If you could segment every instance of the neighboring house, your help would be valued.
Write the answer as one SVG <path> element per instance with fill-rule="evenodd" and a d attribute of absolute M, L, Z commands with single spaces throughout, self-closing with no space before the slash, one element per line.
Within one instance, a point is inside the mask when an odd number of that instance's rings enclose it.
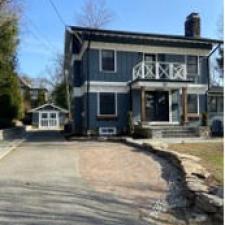
<path fill-rule="evenodd" d="M 80 27 L 67 27 L 65 35 L 65 72 L 68 76 L 70 85 L 74 88 L 70 96 L 72 100 L 71 108 L 75 132 L 84 134 L 93 133 L 105 134 L 109 133 L 114 134 L 121 134 L 127 132 L 128 116 L 128 112 L 131 111 L 135 123 L 151 126 L 160 125 L 166 125 L 171 126 L 183 124 L 187 124 L 193 121 L 200 121 L 201 113 L 207 112 L 207 96 L 209 77 L 209 62 L 208 57 L 212 50 L 215 44 L 222 44 L 222 41 L 203 38 L 200 35 L 200 19 L 198 13 L 192 13 L 187 18 L 185 24 L 185 36 L 155 34 L 131 32 L 84 28 Z"/>
<path fill-rule="evenodd" d="M 18 77 L 19 83 L 22 96 L 24 97 L 27 91 L 28 93 L 29 91 L 31 102 L 31 107 L 37 107 L 36 102 L 38 99 L 39 94 L 43 94 L 43 97 L 46 103 L 48 100 L 48 90 L 45 88 L 40 88 L 34 87 L 28 82 L 23 78 L 19 76 Z"/>
<path fill-rule="evenodd" d="M 68 117 L 68 110 L 67 110 L 55 105 L 55 104 L 48 103 L 43 105 L 42 105 L 29 111 L 29 113 L 32 113 L 32 125 L 37 128 L 46 130 L 47 129 L 59 129 L 63 127 Z"/>
<path fill-rule="evenodd" d="M 216 134 L 221 134 L 223 133 L 224 115 L 224 91 L 223 87 L 213 86 L 209 88 L 208 93 L 208 117 L 209 125 L 211 128 L 213 133 Z"/>

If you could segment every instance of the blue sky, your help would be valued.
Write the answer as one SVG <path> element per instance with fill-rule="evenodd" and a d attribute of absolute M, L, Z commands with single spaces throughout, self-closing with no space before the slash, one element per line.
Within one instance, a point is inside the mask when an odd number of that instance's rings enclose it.
<path fill-rule="evenodd" d="M 217 23 L 223 11 L 223 0 L 107 0 L 107 6 L 113 11 L 114 17 L 113 21 L 106 27 L 109 29 L 114 29 L 155 33 L 184 35 L 184 22 L 187 15 L 192 12 L 199 12 L 201 17 L 201 28 L 203 37 L 218 38 Z M 20 45 L 18 49 L 19 67 L 19 72 L 34 77 L 44 77 L 48 76 L 46 68 L 53 66 L 53 59 L 57 53 L 63 53 L 64 43 L 64 27 L 59 20 L 49 2 L 49 0 L 24 0 L 23 9 L 23 17 L 21 23 Z M 84 0 L 52 0 L 56 6 L 67 25 L 76 25 L 76 16 L 83 4 Z"/>

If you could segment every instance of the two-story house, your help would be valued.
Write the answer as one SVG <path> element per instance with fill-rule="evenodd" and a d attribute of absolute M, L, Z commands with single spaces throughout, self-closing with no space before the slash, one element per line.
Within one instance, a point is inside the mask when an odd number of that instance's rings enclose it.
<path fill-rule="evenodd" d="M 202 38 L 200 34 L 200 16 L 196 13 L 192 13 L 187 18 L 185 22 L 185 36 L 155 34 L 109 30 L 84 28 L 71 26 L 66 28 L 65 37 L 65 72 L 68 77 L 73 90 L 70 94 L 71 100 L 71 108 L 75 132 L 85 134 L 90 133 L 107 134 L 105 133 L 118 134 L 126 132 L 128 123 L 128 112 L 132 112 L 133 122 L 150 126 L 174 126 L 200 120 L 201 113 L 207 112 L 207 96 L 209 76 L 209 61 L 208 57 L 213 49 L 214 45 L 222 44 L 222 41 Z"/>
<path fill-rule="evenodd" d="M 32 108 L 39 106 L 37 104 L 38 97 L 39 95 L 43 95 L 43 98 L 46 103 L 48 100 L 48 90 L 45 88 L 38 87 L 34 87 L 31 83 L 27 82 L 22 76 L 18 76 L 18 80 L 21 94 L 23 97 L 24 99 L 26 94 L 29 94 L 30 98 L 30 108 L 26 110 L 28 111 L 31 107 Z"/>

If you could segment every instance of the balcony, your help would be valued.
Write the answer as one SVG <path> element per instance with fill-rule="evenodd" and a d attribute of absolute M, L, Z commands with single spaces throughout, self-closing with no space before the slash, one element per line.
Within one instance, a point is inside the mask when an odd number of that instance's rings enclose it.
<path fill-rule="evenodd" d="M 184 64 L 178 63 L 158 62 L 146 61 L 142 61 L 133 67 L 133 80 L 140 79 L 155 79 L 162 80 L 160 79 L 173 80 L 187 80 L 186 65 Z"/>

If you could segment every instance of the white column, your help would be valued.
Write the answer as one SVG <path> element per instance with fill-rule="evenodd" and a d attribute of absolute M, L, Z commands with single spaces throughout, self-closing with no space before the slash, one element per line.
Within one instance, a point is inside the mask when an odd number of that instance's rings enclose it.
<path fill-rule="evenodd" d="M 145 77 L 144 72 L 145 74 L 145 65 L 143 60 L 142 62 L 142 79 L 146 78 Z"/>
<path fill-rule="evenodd" d="M 169 79 L 174 79 L 173 68 L 173 64 L 171 63 L 169 63 Z"/>
<path fill-rule="evenodd" d="M 155 67 L 156 76 L 154 77 L 157 79 L 159 79 L 159 64 L 160 63 L 156 62 Z"/>

